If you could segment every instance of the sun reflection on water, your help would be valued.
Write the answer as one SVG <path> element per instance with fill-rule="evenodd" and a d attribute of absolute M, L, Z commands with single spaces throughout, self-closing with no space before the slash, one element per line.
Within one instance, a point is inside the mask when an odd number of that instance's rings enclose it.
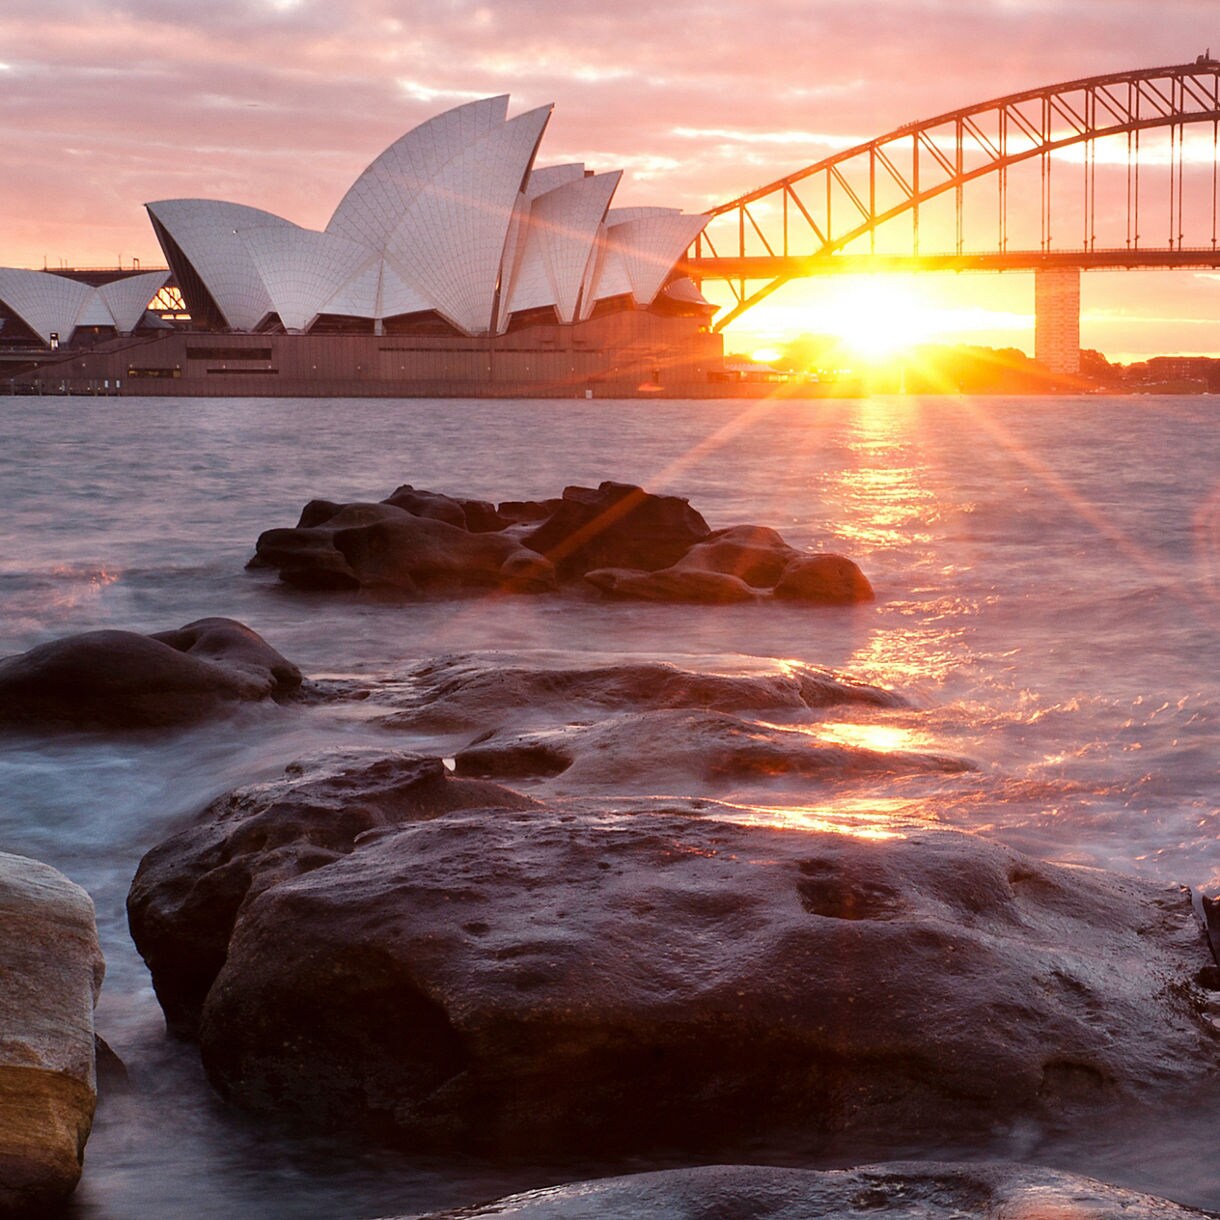
<path fill-rule="evenodd" d="M 744 826 L 758 826 L 787 831 L 834 833 L 859 839 L 879 841 L 907 838 L 906 832 L 917 819 L 915 813 L 917 802 L 898 798 L 877 797 L 845 800 L 823 805 L 748 805 L 724 804 L 716 811 L 720 819 Z"/>

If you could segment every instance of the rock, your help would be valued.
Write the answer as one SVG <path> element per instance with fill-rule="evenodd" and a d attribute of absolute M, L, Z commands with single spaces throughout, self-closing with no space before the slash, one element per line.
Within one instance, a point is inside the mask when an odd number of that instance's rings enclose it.
<path fill-rule="evenodd" d="M 683 669 L 668 663 L 647 661 L 562 668 L 508 664 L 496 655 L 453 655 L 423 664 L 410 675 L 414 690 L 413 705 L 383 719 L 386 726 L 419 730 L 497 728 L 510 712 L 516 721 L 559 718 L 565 725 L 574 718 L 609 711 L 638 712 L 648 710 L 688 708 L 716 711 L 804 711 L 842 705 L 894 708 L 906 706 L 906 701 L 895 693 L 816 667 L 791 664 L 761 672 L 722 674 Z"/>
<path fill-rule="evenodd" d="M 648 1217 L 652 1220 L 706 1220 L 710 1217 L 766 1217 L 770 1220 L 864 1220 L 889 1216 L 923 1220 L 1152 1220 L 1199 1220 L 1217 1215 L 1073 1174 L 1033 1166 L 975 1163 L 897 1162 L 830 1171 L 755 1166 L 719 1165 L 646 1173 L 554 1186 L 504 1198 L 493 1203 L 418 1216 L 413 1220 L 480 1220 L 485 1217 L 526 1220 L 603 1220 L 607 1217 Z"/>
<path fill-rule="evenodd" d="M 737 576 L 710 571 L 688 570 L 672 567 L 654 572 L 610 568 L 596 569 L 587 573 L 585 579 L 596 588 L 616 596 L 663 602 L 718 604 L 733 604 L 758 600 L 758 593 Z"/>
<path fill-rule="evenodd" d="M 835 604 L 849 604 L 874 600 L 875 595 L 870 583 L 855 563 L 843 556 L 832 554 L 801 556 L 792 561 L 774 587 L 773 595 L 779 599 Z"/>
<path fill-rule="evenodd" d="M 106 1041 L 99 1036 L 95 1036 L 94 1042 L 95 1056 L 95 1071 L 98 1093 L 103 1096 L 127 1092 L 131 1083 L 127 1067 L 120 1057 Z"/>
<path fill-rule="evenodd" d="M 787 567 L 800 553 L 786 543 L 775 530 L 755 525 L 742 525 L 713 533 L 704 541 L 691 548 L 675 565 L 675 570 L 687 572 L 698 571 L 730 575 L 755 588 L 771 588 L 777 583 Z"/>
<path fill-rule="evenodd" d="M 626 568 L 653 571 L 670 566 L 711 532 L 701 515 L 684 498 L 651 494 L 636 486 L 606 481 L 594 489 L 573 486 L 564 489 L 561 503 L 548 519 L 521 539 L 526 546 L 547 556 L 563 579 L 601 568 Z"/>
<path fill-rule="evenodd" d="M 314 589 L 354 589 L 369 586 L 391 587 L 411 594 L 471 587 L 532 591 L 554 587 L 554 573 L 547 561 L 507 534 L 486 531 L 495 509 L 481 501 L 464 501 L 403 487 L 388 502 L 336 505 L 322 500 L 307 503 L 297 528 L 269 530 L 260 535 L 250 566 L 279 568 L 281 579 L 298 587 Z M 465 523 L 467 510 L 484 532 L 470 532 Z"/>
<path fill-rule="evenodd" d="M 303 508 L 297 527 L 290 529 L 272 529 L 261 534 L 256 543 L 256 550 L 247 567 L 277 567 L 282 579 L 299 587 L 323 589 L 355 589 L 361 582 L 342 554 L 334 545 L 334 535 L 339 531 L 383 522 L 410 519 L 406 509 L 391 504 L 357 502 L 342 504 L 313 499 Z"/>
<path fill-rule="evenodd" d="M 555 571 L 546 559 L 504 534 L 476 533 L 430 518 L 405 516 L 400 520 L 384 521 L 372 525 L 336 531 L 332 541 L 362 586 L 388 586 L 413 592 L 463 588 L 496 588 L 508 591 L 536 591 L 555 587 Z"/>
<path fill-rule="evenodd" d="M 467 498 L 455 498 L 440 493 L 418 490 L 408 485 L 401 485 L 383 502 L 406 509 L 415 516 L 435 518 L 472 532 L 489 532 L 503 530 L 510 521 L 501 515 L 493 504 L 486 501 Z"/>
<path fill-rule="evenodd" d="M 497 514 L 510 525 L 539 522 L 545 520 L 558 510 L 562 503 L 562 498 L 554 497 L 541 501 L 532 500 L 520 501 L 502 501 L 497 506 Z"/>
<path fill-rule="evenodd" d="M 0 725 L 129 728 L 183 724 L 225 712 L 240 703 L 289 697 L 301 684 L 301 673 L 251 629 L 233 620 L 209 617 L 176 630 L 149 635 L 115 630 L 95 631 L 62 638 L 0 661 Z"/>
<path fill-rule="evenodd" d="M 27 858 L 0 852 L 0 1215 L 47 1216 L 72 1193 L 80 1176 L 85 1145 L 90 1132 L 96 1101 L 93 1011 L 105 966 L 97 940 L 93 905 L 88 895 L 56 870 Z"/>
<path fill-rule="evenodd" d="M 147 965 L 171 1031 L 190 1035 L 197 1023 L 200 1007 L 225 957 L 233 926 L 241 909 L 267 887 L 326 865 L 352 850 L 361 834 L 477 804 L 518 810 L 532 805 L 529 799 L 491 784 L 449 778 L 440 760 L 408 754 L 355 751 L 324 754 L 291 765 L 281 779 L 237 790 L 215 801 L 200 815 L 197 824 L 163 842 L 143 857 L 129 892 L 127 907 L 132 936 Z"/>
<path fill-rule="evenodd" d="M 411 515 L 439 520 L 463 530 L 467 529 L 466 514 L 461 504 L 451 496 L 424 490 L 417 490 L 410 485 L 401 485 L 382 502 L 404 509 Z"/>
<path fill-rule="evenodd" d="M 267 696 L 283 695 L 294 691 L 303 682 L 300 670 L 267 644 L 265 640 L 250 628 L 235 620 L 219 617 L 211 617 L 192 622 L 176 630 L 153 633 L 149 638 L 168 645 L 179 653 L 216 664 L 228 670 L 243 673 L 264 688 Z"/>
<path fill-rule="evenodd" d="M 813 1152 L 848 1139 L 902 1137 L 925 1144 L 1025 1122 L 1071 1123 L 1124 1103 L 1168 1106 L 1214 1079 L 1218 1045 L 1195 977 L 1211 956 L 1184 891 L 1093 871 L 1052 865 L 966 834 L 863 820 L 860 835 L 819 831 L 817 816 L 687 815 L 621 807 L 593 812 L 561 806 L 514 811 L 460 810 L 355 838 L 351 849 L 301 875 L 286 875 L 242 901 L 220 969 L 203 1002 L 199 1033 L 204 1064 L 218 1091 L 239 1106 L 414 1149 L 431 1146 L 521 1155 L 705 1148 L 739 1138 L 797 1138 Z M 214 837 L 204 836 L 202 861 L 192 864 L 187 843 L 161 880 L 171 895 L 157 917 L 184 930 L 176 954 L 185 961 L 202 902 L 173 909 L 203 875 L 226 868 Z M 262 847 L 254 825 L 239 871 L 274 870 L 277 842 Z"/>
<path fill-rule="evenodd" d="M 964 759 L 929 752 L 881 751 L 819 739 L 816 726 L 789 729 L 717 712 L 677 709 L 616 716 L 598 723 L 571 725 L 525 733 L 510 731 L 490 734 L 455 754 L 457 774 L 498 778 L 544 778 L 564 773 L 566 785 L 638 794 L 692 787 L 705 791 L 728 784 L 796 776 L 833 781 L 851 775 L 931 772 L 954 773 L 975 769 Z"/>
<path fill-rule="evenodd" d="M 586 582 L 613 596 L 655 601 L 724 604 L 761 600 L 769 595 L 781 600 L 840 605 L 872 600 L 875 592 L 856 564 L 840 555 L 802 553 L 787 545 L 777 532 L 763 527 L 746 525 L 719 532 L 691 548 L 667 568 L 651 571 L 611 568 L 595 569 L 585 573 Z"/>

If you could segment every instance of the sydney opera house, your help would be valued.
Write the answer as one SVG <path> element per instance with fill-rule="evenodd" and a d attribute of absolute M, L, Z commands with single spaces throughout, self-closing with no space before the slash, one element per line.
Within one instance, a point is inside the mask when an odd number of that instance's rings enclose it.
<path fill-rule="evenodd" d="M 551 106 L 508 117 L 508 98 L 501 95 L 460 106 L 424 122 L 392 144 L 356 178 L 320 232 L 251 206 L 206 199 L 163 200 L 145 205 L 169 271 L 84 273 L 0 269 L 0 377 L 19 369 L 22 348 L 31 361 L 21 379 L 45 391 L 159 394 L 519 394 L 608 395 L 699 390 L 721 367 L 721 340 L 709 330 L 713 308 L 677 267 L 707 218 L 664 207 L 612 207 L 621 172 L 594 172 L 579 164 L 536 163 Z M 149 307 L 168 288 L 180 295 L 179 309 Z"/>

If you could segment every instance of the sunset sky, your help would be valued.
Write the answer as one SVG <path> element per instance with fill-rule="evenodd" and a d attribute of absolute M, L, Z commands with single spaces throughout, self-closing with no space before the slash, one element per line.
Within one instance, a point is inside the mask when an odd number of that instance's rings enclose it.
<path fill-rule="evenodd" d="M 753 4 L 639 0 L 428 0 L 159 0 L 5 0 L 0 10 L 0 115 L 8 164 L 0 179 L 0 266 L 162 264 L 142 203 L 170 197 L 214 197 L 258 206 L 319 229 L 354 176 L 393 139 L 434 113 L 471 98 L 510 92 L 510 114 L 554 101 L 541 161 L 583 160 L 594 169 L 626 169 L 616 204 L 668 204 L 696 212 L 902 124 L 1002 94 L 1097 73 L 1188 62 L 1210 47 L 1220 56 L 1220 13 L 1213 0 L 759 0 Z M 1124 360 L 1158 352 L 1220 353 L 1220 277 L 1182 272 L 1094 273 L 1083 278 L 1082 343 Z M 903 288 L 894 308 L 921 316 L 918 338 L 1032 347 L 1031 276 L 930 276 Z M 727 346 L 745 349 L 803 331 L 817 331 L 843 311 L 835 288 L 818 281 L 788 288 L 739 323 Z"/>

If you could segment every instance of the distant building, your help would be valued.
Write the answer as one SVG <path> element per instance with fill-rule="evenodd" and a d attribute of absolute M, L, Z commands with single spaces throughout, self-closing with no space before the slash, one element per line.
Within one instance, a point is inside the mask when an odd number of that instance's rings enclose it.
<path fill-rule="evenodd" d="M 426 121 L 389 146 L 352 184 L 322 232 L 305 229 L 273 214 L 243 205 L 200 199 L 165 200 L 147 205 L 152 224 L 194 320 L 214 330 L 305 333 L 320 330 L 379 334 L 442 326 L 467 336 L 504 334 L 516 318 L 569 324 L 589 319 L 607 301 L 648 308 L 670 284 L 674 266 L 705 224 L 707 218 L 661 207 L 613 209 L 610 205 L 622 172 L 592 173 L 580 163 L 535 167 L 535 157 L 552 108 L 547 106 L 507 119 L 507 95 L 468 103 Z M 688 302 L 702 300 L 688 281 L 669 290 Z"/>
<path fill-rule="evenodd" d="M 91 333 L 86 359 L 39 361 L 38 387 L 74 392 L 103 383 L 129 393 L 418 393 L 538 392 L 539 386 L 614 393 L 706 381 L 719 368 L 723 347 L 709 327 L 715 308 L 676 266 L 708 218 L 662 207 L 611 207 L 622 172 L 594 173 L 581 164 L 535 165 L 551 106 L 507 118 L 508 97 L 470 102 L 430 119 L 391 144 L 351 185 L 321 232 L 253 207 L 212 199 L 171 199 L 145 205 L 189 317 L 189 333 L 153 335 L 139 345 L 97 342 L 134 331 L 150 299 L 166 282 L 148 275 L 91 288 L 45 272 L 0 271 L 0 307 L 49 347 L 54 332 L 66 346 L 82 326 L 103 322 L 111 330 Z M 224 343 L 201 341 L 207 334 L 227 336 Z"/>
<path fill-rule="evenodd" d="M 130 334 L 146 321 L 147 305 L 166 283 L 170 275 L 165 270 L 135 274 L 115 273 L 57 273 L 0 267 L 0 336 L 6 341 L 38 342 L 50 349 L 69 344 L 80 333 L 96 338 Z"/>

